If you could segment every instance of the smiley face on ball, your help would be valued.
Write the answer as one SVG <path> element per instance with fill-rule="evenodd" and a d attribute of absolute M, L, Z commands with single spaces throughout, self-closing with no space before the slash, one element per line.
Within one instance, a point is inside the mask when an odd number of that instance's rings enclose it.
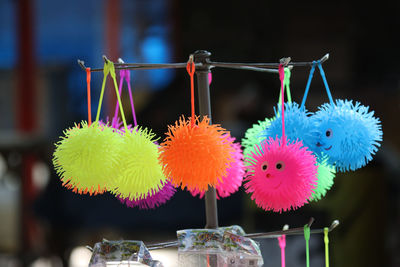
<path fill-rule="evenodd" d="M 269 185 L 272 189 L 278 189 L 285 181 L 283 174 L 285 173 L 285 169 L 286 165 L 283 160 L 277 160 L 279 161 L 274 161 L 270 164 L 266 161 L 262 162 L 261 167 L 261 172 L 264 173 L 264 176 L 266 180 L 265 183 Z"/>
<path fill-rule="evenodd" d="M 334 158 L 338 157 L 341 152 L 342 154 L 342 149 L 343 140 L 345 137 L 345 126 L 339 126 L 336 122 L 332 121 L 325 121 L 319 123 L 317 129 L 317 137 L 315 141 L 315 151 L 321 154 L 325 154 L 330 157 Z"/>
<path fill-rule="evenodd" d="M 249 170 L 245 185 L 246 191 L 252 194 L 251 198 L 254 199 L 257 205 L 265 210 L 271 210 L 279 212 L 297 208 L 305 204 L 312 193 L 316 185 L 316 181 L 317 169 L 315 156 L 300 142 L 288 142 L 278 138 L 274 139 L 270 138 L 257 146 L 252 156 L 247 158 L 249 165 Z"/>

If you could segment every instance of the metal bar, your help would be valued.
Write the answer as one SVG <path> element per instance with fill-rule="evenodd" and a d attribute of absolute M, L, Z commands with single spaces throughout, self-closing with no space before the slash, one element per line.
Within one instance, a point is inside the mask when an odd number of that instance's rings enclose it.
<path fill-rule="evenodd" d="M 199 50 L 194 53 L 194 58 L 196 63 L 202 63 L 202 65 L 196 68 L 196 72 L 198 89 L 199 111 L 200 116 L 208 116 L 210 119 L 210 125 L 212 122 L 211 111 L 209 86 L 208 75 L 210 71 L 209 58 L 211 54 L 207 51 Z M 212 229 L 216 229 L 218 226 L 218 215 L 217 211 L 216 190 L 214 187 L 209 187 L 205 195 L 206 224 L 205 228 Z"/>
<path fill-rule="evenodd" d="M 244 237 L 257 239 L 260 238 L 276 238 L 282 235 L 303 235 L 304 233 L 304 227 L 297 227 L 299 228 L 294 228 L 285 230 L 269 232 L 261 233 L 255 233 L 245 234 Z M 159 243 L 155 243 L 146 245 L 146 247 L 150 250 L 161 249 L 171 247 L 175 247 L 179 246 L 179 242 L 176 240 L 172 241 Z M 334 220 L 329 228 L 328 227 L 329 232 L 333 231 L 339 224 L 339 220 Z M 323 234 L 324 232 L 324 228 L 320 229 L 317 229 L 311 230 L 311 234 Z M 308 222 L 308 226 L 311 226 L 314 220 L 315 219 L 311 218 L 309 224 Z"/>
<path fill-rule="evenodd" d="M 167 68 L 186 68 L 187 63 L 171 63 L 161 64 L 143 63 L 136 63 L 138 64 L 132 63 L 115 63 L 114 65 L 117 67 L 124 67 L 143 68 L 148 69 Z"/>
<path fill-rule="evenodd" d="M 162 66 L 160 63 L 160 66 L 143 66 L 145 65 L 139 66 L 126 66 L 120 65 L 115 67 L 115 70 L 126 70 L 124 69 L 131 70 L 143 70 L 162 69 L 171 69 L 186 68 L 186 64 L 185 62 L 185 67 L 177 66 L 170 66 L 162 64 Z M 98 68 L 94 69 L 91 69 L 91 72 L 102 72 L 103 70 L 103 68 Z M 194 66 L 197 67 L 199 66 Z"/>
<path fill-rule="evenodd" d="M 168 64 L 158 64 L 158 66 L 153 65 L 155 64 L 150 65 L 140 64 L 142 65 L 135 66 L 123 64 L 113 64 L 117 67 L 114 68 L 117 70 L 129 69 L 127 70 L 142 70 L 163 69 L 175 69 L 186 68 L 186 63 L 183 63 L 184 67 L 181 66 L 181 63 L 180 63 L 176 65 Z M 223 68 L 237 69 L 242 70 L 256 71 L 261 72 L 278 73 L 278 69 L 270 69 L 265 67 L 261 67 L 239 66 L 223 66 Z M 97 68 L 95 69 L 91 69 L 91 72 L 101 72 L 104 70 L 101 68 Z M 195 64 L 195 68 L 204 67 L 204 65 L 202 64 Z M 211 68 L 216 67 L 220 67 L 218 66 L 211 65 L 209 67 Z M 85 66 L 80 64 L 82 68 L 83 66 Z M 292 65 L 288 67 L 292 68 Z"/>
<path fill-rule="evenodd" d="M 234 63 L 216 62 L 210 62 L 211 66 L 227 68 L 235 68 L 246 67 L 265 68 L 278 68 L 281 63 Z M 289 61 L 283 62 L 281 62 L 286 64 L 285 65 L 289 67 L 292 66 L 292 67 L 299 66 L 312 66 L 313 62 L 290 62 L 290 58 L 284 58 L 283 57 L 283 61 L 287 59 Z M 322 63 L 329 59 L 329 53 L 325 55 L 319 60 Z"/>
<path fill-rule="evenodd" d="M 226 68 L 257 71 L 276 73 L 280 63 L 235 63 L 213 62 L 208 61 L 203 63 L 196 63 L 195 66 L 197 68 Z M 121 69 L 141 70 L 158 69 L 169 69 L 186 68 L 186 63 L 168 63 L 164 64 L 162 63 L 158 64 L 142 63 L 114 63 L 116 70 Z M 312 66 L 313 62 L 288 62 L 286 66 L 290 68 L 301 66 Z M 320 60 L 321 63 L 325 62 L 329 58 L 329 54 L 325 54 Z M 85 69 L 84 61 L 78 59 L 78 63 L 82 69 Z M 98 72 L 104 70 L 101 68 L 90 69 L 93 72 Z"/>
<path fill-rule="evenodd" d="M 215 63 L 217 64 L 212 63 L 211 67 L 219 67 L 232 69 L 245 70 L 253 71 L 264 72 L 274 73 L 278 73 L 278 70 L 276 69 L 267 68 L 263 67 L 259 67 L 243 66 L 233 66 L 235 65 L 229 66 L 223 66 L 223 64 Z"/>

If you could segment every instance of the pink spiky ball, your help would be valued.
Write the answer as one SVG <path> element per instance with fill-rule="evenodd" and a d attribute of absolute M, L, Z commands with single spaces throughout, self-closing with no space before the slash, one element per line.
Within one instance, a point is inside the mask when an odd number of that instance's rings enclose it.
<path fill-rule="evenodd" d="M 310 197 L 316 187 L 317 181 L 317 170 L 316 159 L 310 150 L 303 146 L 302 142 L 295 142 L 291 143 L 286 140 L 282 146 L 282 138 L 275 139 L 269 138 L 256 147 L 255 151 L 245 160 L 249 162 L 249 174 L 246 180 L 245 188 L 247 193 L 252 193 L 251 198 L 257 205 L 265 210 L 271 210 L 275 212 L 280 212 L 298 208 L 304 205 Z"/>
<path fill-rule="evenodd" d="M 230 136 L 228 133 L 222 136 L 226 139 L 226 141 L 230 143 L 233 150 L 231 153 L 233 160 L 230 167 L 226 169 L 227 174 L 221 178 L 218 184 L 216 185 L 217 199 L 224 198 L 229 196 L 237 191 L 241 185 L 245 174 L 245 169 L 243 159 L 243 154 L 242 149 L 240 143 L 235 143 L 235 138 Z M 200 191 L 196 189 L 189 192 L 194 196 L 199 195 L 200 199 L 204 197 L 205 191 Z"/>

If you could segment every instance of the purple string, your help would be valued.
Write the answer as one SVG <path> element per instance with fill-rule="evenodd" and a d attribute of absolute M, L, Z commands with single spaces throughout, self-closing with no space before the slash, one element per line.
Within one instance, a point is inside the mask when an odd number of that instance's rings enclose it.
<path fill-rule="evenodd" d="M 120 70 L 120 78 L 119 89 L 119 93 L 121 96 L 123 81 L 124 77 L 128 85 L 128 89 L 130 98 L 130 102 L 132 111 L 132 114 L 134 122 L 134 126 L 137 126 L 136 114 L 135 113 L 134 105 L 131 87 L 130 82 L 130 71 L 128 70 Z M 112 122 L 112 127 L 114 128 L 116 123 L 118 119 L 118 101 L 117 99 L 114 116 Z"/>
<path fill-rule="evenodd" d="M 131 106 L 133 119 L 134 121 L 134 126 L 137 126 L 137 123 L 135 111 L 133 99 L 131 87 L 131 82 L 130 84 L 131 79 L 130 72 L 129 70 L 125 70 L 126 72 L 126 76 L 125 78 L 128 85 L 128 87 L 130 99 Z"/>
<path fill-rule="evenodd" d="M 116 103 L 114 116 L 112 120 L 112 128 L 115 128 L 115 126 L 118 116 L 118 110 L 119 112 L 118 105 L 119 107 L 118 98 Z M 119 91 L 120 96 L 121 95 L 123 82 L 123 79 L 125 75 L 123 72 L 125 70 L 121 70 L 120 73 Z"/>

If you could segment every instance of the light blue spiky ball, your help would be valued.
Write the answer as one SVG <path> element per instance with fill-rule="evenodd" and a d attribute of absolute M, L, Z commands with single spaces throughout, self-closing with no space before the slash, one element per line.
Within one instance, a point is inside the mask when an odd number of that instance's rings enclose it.
<path fill-rule="evenodd" d="M 304 146 L 309 147 L 311 143 L 315 142 L 315 138 L 312 134 L 312 126 L 310 118 L 311 113 L 307 111 L 304 107 L 300 108 L 298 104 L 294 102 L 290 103 L 285 103 L 284 119 L 285 123 L 285 135 L 288 140 L 296 141 L 297 140 L 302 141 Z M 282 134 L 281 106 L 279 103 L 276 109 L 274 107 L 276 120 L 270 122 L 269 127 L 264 130 L 261 134 L 262 139 L 266 139 L 270 137 L 275 138 L 281 138 Z"/>
<path fill-rule="evenodd" d="M 328 164 L 334 164 L 338 171 L 342 172 L 350 170 L 355 170 L 364 166 L 369 162 L 377 151 L 383 136 L 381 124 L 379 118 L 374 117 L 374 111 L 369 111 L 369 107 L 364 106 L 357 102 L 354 103 L 350 100 L 342 100 L 338 99 L 334 104 L 326 103 L 319 107 L 319 109 L 312 117 L 312 122 L 315 126 L 316 135 L 316 139 L 311 148 L 321 156 L 328 155 Z"/>

